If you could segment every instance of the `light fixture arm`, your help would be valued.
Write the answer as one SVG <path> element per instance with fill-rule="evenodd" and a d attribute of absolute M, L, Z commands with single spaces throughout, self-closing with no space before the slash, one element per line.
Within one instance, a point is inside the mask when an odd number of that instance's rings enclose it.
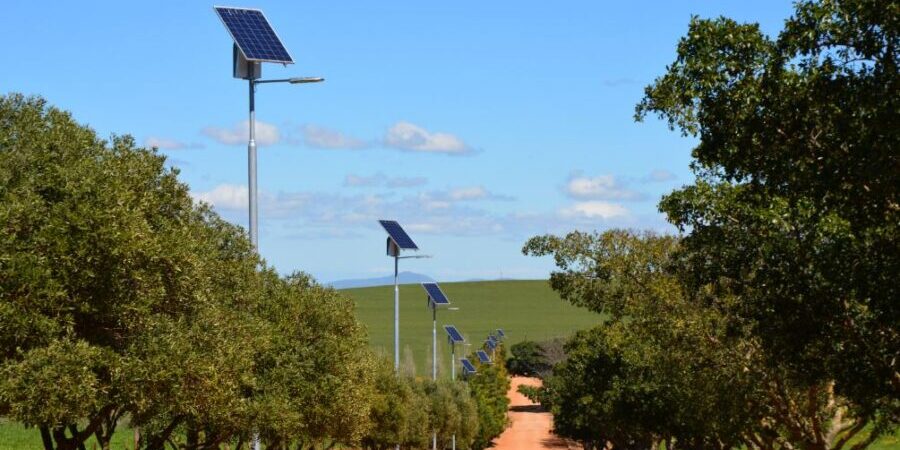
<path fill-rule="evenodd" d="M 251 80 L 253 84 L 274 83 L 284 83 L 297 84 L 314 83 L 323 82 L 325 78 L 319 77 L 296 77 L 292 78 L 280 79 L 256 80 Z"/>

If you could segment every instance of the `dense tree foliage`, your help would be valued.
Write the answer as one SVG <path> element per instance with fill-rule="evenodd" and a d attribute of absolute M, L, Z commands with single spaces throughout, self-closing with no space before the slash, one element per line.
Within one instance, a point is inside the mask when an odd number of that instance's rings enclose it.
<path fill-rule="evenodd" d="M 900 3 L 890 0 L 830 0 L 800 3 L 776 40 L 764 36 L 756 25 L 739 24 L 727 19 L 692 20 L 687 36 L 679 43 L 677 60 L 646 90 L 646 98 L 637 107 L 638 118 L 656 113 L 685 134 L 700 138 L 694 153 L 697 182 L 665 197 L 660 206 L 672 223 L 687 232 L 680 260 L 685 279 L 695 290 L 703 287 L 737 295 L 741 301 L 719 304 L 752 327 L 753 335 L 764 341 L 765 355 L 796 383 L 822 389 L 831 383 L 838 394 L 852 398 L 865 415 L 900 413 L 900 289 L 895 277 L 900 271 L 900 216 L 898 144 L 900 140 L 900 76 L 897 65 L 900 57 Z"/>
<path fill-rule="evenodd" d="M 474 448 L 479 449 L 490 447 L 492 440 L 500 435 L 507 426 L 507 413 L 509 405 L 507 394 L 510 388 L 510 383 L 503 356 L 505 352 L 505 347 L 501 342 L 493 352 L 496 356 L 492 364 L 483 364 L 477 363 L 478 359 L 474 354 L 469 356 L 470 361 L 475 362 L 477 373 L 467 377 L 469 388 L 475 401 L 477 411 L 479 427 L 474 441 Z M 485 349 L 489 354 L 493 351 Z"/>
<path fill-rule="evenodd" d="M 556 366 L 543 391 L 534 394 L 552 407 L 558 431 L 592 445 L 643 448 L 665 441 L 667 448 L 769 448 L 838 449 L 849 445 L 858 450 L 900 423 L 900 306 L 895 278 L 900 268 L 898 239 L 900 168 L 897 158 L 900 80 L 897 70 L 900 6 L 896 1 L 829 0 L 800 3 L 776 40 L 762 34 L 757 25 L 740 24 L 728 19 L 693 19 L 668 72 L 647 88 L 645 99 L 637 106 L 637 118 L 656 113 L 676 129 L 700 139 L 693 153 L 696 182 L 663 198 L 660 207 L 683 233 L 681 238 L 618 231 L 537 237 L 527 243 L 525 253 L 554 256 L 558 269 L 550 283 L 567 301 L 612 315 L 611 323 L 579 334 L 568 343 L 568 360 Z"/>
<path fill-rule="evenodd" d="M 267 449 L 319 449 L 362 445 L 370 449 L 430 447 L 432 429 L 447 448 L 455 434 L 458 449 L 484 448 L 505 426 L 505 372 L 500 368 L 469 380 L 433 382 L 399 374 L 369 351 L 364 331 L 354 317 L 352 300 L 300 273 L 282 278 L 258 258 L 240 229 L 222 220 L 206 206 L 195 203 L 173 169 L 167 169 L 164 158 L 153 151 L 136 147 L 130 137 L 114 137 L 109 143 L 41 99 L 12 95 L 0 98 L 0 310 L 0 415 L 39 429 L 46 450 L 81 450 L 91 435 L 106 449 L 119 422 L 126 419 L 137 431 L 137 446 L 142 449 L 180 449 L 247 448 L 255 433 Z"/>
<path fill-rule="evenodd" d="M 618 447 L 645 448 L 662 441 L 693 447 L 727 448 L 741 439 L 741 433 L 756 431 L 747 425 L 752 418 L 746 405 L 756 400 L 755 384 L 751 382 L 750 345 L 739 331 L 723 328 L 721 315 L 693 301 L 680 286 L 677 278 L 666 271 L 678 242 L 674 238 L 612 230 L 603 234 L 573 233 L 563 238 L 548 236 L 531 239 L 525 248 L 528 254 L 554 256 L 561 270 L 552 274 L 551 283 L 564 299 L 608 316 L 610 320 L 595 329 L 579 333 L 566 344 L 566 360 L 554 367 L 553 375 L 545 378 L 545 389 L 538 399 L 554 413 L 554 424 L 560 434 L 599 448 L 610 442 Z"/>
<path fill-rule="evenodd" d="M 241 403 L 228 394 L 239 394 L 248 382 L 239 365 L 251 357 L 239 340 L 254 333 L 232 317 L 244 315 L 239 306 L 254 302 L 256 285 L 252 282 L 258 260 L 236 228 L 223 222 L 206 208 L 196 206 L 172 170 L 165 169 L 163 157 L 136 147 L 128 136 L 102 142 L 91 130 L 75 123 L 67 113 L 48 107 L 43 100 L 13 95 L 0 99 L 0 222 L 4 229 L 0 239 L 0 359 L 5 380 L 0 382 L 0 409 L 9 410 L 14 418 L 40 428 L 46 444 L 63 449 L 76 447 L 93 433 L 105 446 L 118 420 L 127 412 L 142 418 L 150 406 L 175 395 L 191 413 L 178 421 L 204 421 L 203 414 L 230 416 L 224 410 Z M 91 363 L 79 368 L 81 375 L 68 371 L 82 357 Z"/>
<path fill-rule="evenodd" d="M 536 376 L 549 370 L 551 366 L 544 355 L 544 351 L 538 342 L 525 340 L 512 345 L 510 349 L 511 356 L 507 359 L 506 364 L 509 373 L 513 375 L 528 376 Z"/>
<path fill-rule="evenodd" d="M 836 393 L 831 383 L 821 387 L 798 384 L 787 369 L 765 357 L 765 342 L 755 336 L 752 328 L 719 304 L 739 301 L 737 296 L 707 288 L 697 290 L 681 280 L 681 242 L 673 237 L 611 230 L 602 234 L 573 233 L 563 238 L 547 236 L 530 239 L 525 252 L 536 255 L 554 255 L 561 270 L 553 274 L 550 281 L 566 300 L 609 315 L 610 321 L 595 329 L 580 333 L 567 344 L 567 359 L 556 366 L 542 393 L 530 393 L 553 411 L 555 427 L 560 434 L 581 440 L 588 446 L 602 447 L 609 442 L 618 447 L 648 448 L 662 441 L 672 447 L 725 449 L 734 447 L 773 448 L 840 449 L 855 437 L 855 449 L 863 448 L 891 424 L 888 416 L 871 416 L 853 400 Z M 874 419 L 879 426 L 864 431 Z"/>

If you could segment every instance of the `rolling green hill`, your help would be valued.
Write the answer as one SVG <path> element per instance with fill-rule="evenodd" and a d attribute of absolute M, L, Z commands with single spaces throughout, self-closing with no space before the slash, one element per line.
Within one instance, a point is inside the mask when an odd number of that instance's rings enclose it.
<path fill-rule="evenodd" d="M 591 327 L 601 322 L 602 316 L 562 301 L 545 280 L 441 283 L 441 287 L 452 303 L 451 307 L 459 307 L 459 311 L 439 310 L 437 315 L 438 329 L 439 373 L 449 376 L 450 351 L 442 325 L 454 324 L 469 342 L 480 347 L 489 332 L 501 327 L 506 333 L 508 344 L 528 339 L 538 341 L 567 336 L 578 330 Z M 418 375 L 430 375 L 431 354 L 432 316 L 426 305 L 426 294 L 419 284 L 409 284 L 400 287 L 401 362 L 406 362 L 411 352 Z M 393 354 L 393 286 L 374 287 L 342 290 L 356 301 L 358 318 L 368 327 L 371 344 L 391 359 Z"/>

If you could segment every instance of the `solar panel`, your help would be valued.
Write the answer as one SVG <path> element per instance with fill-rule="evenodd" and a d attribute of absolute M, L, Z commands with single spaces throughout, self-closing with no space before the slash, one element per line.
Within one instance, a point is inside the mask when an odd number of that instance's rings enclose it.
<path fill-rule="evenodd" d="M 478 350 L 476 353 L 481 363 L 486 364 L 490 364 L 491 360 L 489 356 L 486 352 L 482 350 Z"/>
<path fill-rule="evenodd" d="M 449 300 L 444 294 L 441 290 L 437 283 L 422 283 L 422 286 L 426 291 L 433 302 L 438 305 L 446 305 L 451 304 Z"/>
<path fill-rule="evenodd" d="M 477 372 L 473 364 L 466 358 L 461 358 L 460 361 L 463 367 L 465 373 L 469 374 L 473 374 Z"/>
<path fill-rule="evenodd" d="M 494 336 L 489 334 L 488 336 L 488 340 L 493 343 L 496 344 L 498 341 Z"/>
<path fill-rule="evenodd" d="M 464 342 L 464 339 L 459 331 L 454 326 L 450 325 L 445 325 L 444 328 L 452 342 L 455 343 L 460 343 Z"/>
<path fill-rule="evenodd" d="M 489 339 L 489 340 L 486 341 L 487 347 L 491 350 L 495 350 L 497 345 L 495 342 Z"/>
<path fill-rule="evenodd" d="M 273 62 L 286 64 L 293 63 L 293 60 L 261 11 L 256 9 L 224 7 L 215 7 L 216 12 L 228 30 L 237 46 L 248 61 Z"/>
<path fill-rule="evenodd" d="M 405 231 L 399 224 L 398 222 L 390 220 L 379 220 L 379 222 L 394 242 L 400 249 L 407 250 L 418 250 L 417 246 Z"/>
<path fill-rule="evenodd" d="M 498 335 L 500 338 L 504 338 L 505 336 L 505 334 L 503 330 L 501 329 L 497 329 L 496 331 Z"/>

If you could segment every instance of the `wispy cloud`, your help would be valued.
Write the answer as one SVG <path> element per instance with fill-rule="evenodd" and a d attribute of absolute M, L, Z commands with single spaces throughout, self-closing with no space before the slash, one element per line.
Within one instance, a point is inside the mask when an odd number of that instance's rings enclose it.
<path fill-rule="evenodd" d="M 439 190 L 420 193 L 419 198 L 424 204 L 434 208 L 445 207 L 454 203 L 478 201 L 482 200 L 503 201 L 515 200 L 510 196 L 494 193 L 481 186 L 465 186 L 443 190 Z"/>
<path fill-rule="evenodd" d="M 575 172 L 569 178 L 566 184 L 565 189 L 566 194 L 573 198 L 579 199 L 633 201 L 642 200 L 646 197 L 643 193 L 629 189 L 625 183 L 612 175 L 601 175 L 593 177 L 585 176 L 579 172 Z"/>
<path fill-rule="evenodd" d="M 601 81 L 601 84 L 606 87 L 617 87 L 621 86 L 635 84 L 639 82 L 636 79 L 628 77 L 619 78 L 607 79 Z"/>
<path fill-rule="evenodd" d="M 387 216 L 401 221 L 406 229 L 417 234 L 452 236 L 494 236 L 499 239 L 521 241 L 537 234 L 551 233 L 560 234 L 575 230 L 600 230 L 612 227 L 632 227 L 662 229 L 667 226 L 659 217 L 636 214 L 621 204 L 596 200 L 582 201 L 544 211 L 522 211 L 502 212 L 486 206 L 491 199 L 509 199 L 483 188 L 469 186 L 402 196 L 390 193 L 349 195 L 331 192 L 260 192 L 260 215 L 270 229 L 280 229 L 283 237 L 291 239 L 354 239 L 377 228 L 376 221 Z M 195 193 L 194 197 L 212 204 L 226 218 L 240 224 L 246 223 L 246 186 L 223 184 L 204 192 Z M 517 204 L 511 204 L 506 209 L 515 208 Z"/>
<path fill-rule="evenodd" d="M 645 183 L 658 182 L 663 182 L 675 180 L 677 178 L 675 174 L 667 170 L 663 169 L 655 169 L 640 180 Z"/>
<path fill-rule="evenodd" d="M 201 133 L 219 143 L 226 145 L 247 145 L 249 138 L 249 121 L 242 121 L 229 128 L 225 128 L 210 126 L 203 129 Z M 276 126 L 268 123 L 256 120 L 256 132 L 255 139 L 258 145 L 272 145 L 280 142 L 280 132 Z"/>
<path fill-rule="evenodd" d="M 145 139 L 145 146 L 166 150 L 198 149 L 204 147 L 202 144 L 193 142 L 189 143 L 174 139 L 152 136 Z"/>
<path fill-rule="evenodd" d="M 389 177 L 380 172 L 373 175 L 366 176 L 351 174 L 346 175 L 344 182 L 344 186 L 351 187 L 377 187 L 400 188 L 406 188 L 422 186 L 427 183 L 426 177 Z"/>
<path fill-rule="evenodd" d="M 455 135 L 442 132 L 432 132 L 412 123 L 402 121 L 396 123 L 388 129 L 384 138 L 384 145 L 388 147 L 406 151 L 449 154 L 459 155 L 472 153 L 473 149 Z"/>
<path fill-rule="evenodd" d="M 309 125 L 300 126 L 299 130 L 302 136 L 303 143 L 308 147 L 322 149 L 362 149 L 371 147 L 371 143 L 348 135 L 336 130 L 315 125 Z"/>

